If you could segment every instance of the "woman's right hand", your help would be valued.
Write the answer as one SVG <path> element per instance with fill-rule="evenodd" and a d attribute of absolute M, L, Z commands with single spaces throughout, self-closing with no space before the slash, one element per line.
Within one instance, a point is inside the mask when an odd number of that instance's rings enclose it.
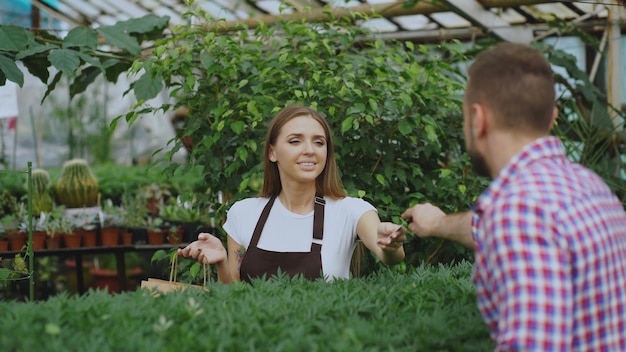
<path fill-rule="evenodd" d="M 192 258 L 203 264 L 209 265 L 227 261 L 227 253 L 220 239 L 208 233 L 200 233 L 197 240 L 191 243 L 185 247 L 178 250 L 178 254 L 183 256 Z"/>

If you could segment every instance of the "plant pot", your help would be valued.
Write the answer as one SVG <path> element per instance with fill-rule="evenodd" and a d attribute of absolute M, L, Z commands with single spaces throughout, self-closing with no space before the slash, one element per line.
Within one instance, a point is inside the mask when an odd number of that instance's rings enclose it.
<path fill-rule="evenodd" d="M 118 228 L 112 227 L 108 227 L 106 228 L 102 228 L 100 231 L 101 246 L 117 246 L 119 242 L 119 234 L 120 230 Z"/>
<path fill-rule="evenodd" d="M 80 234 L 78 233 L 73 233 L 71 234 L 65 234 L 62 236 L 65 249 L 66 248 L 80 248 L 82 239 Z"/>
<path fill-rule="evenodd" d="M 61 237 L 57 235 L 58 236 L 51 237 L 47 237 L 45 241 L 46 248 L 49 249 L 59 249 L 61 246 Z"/>
<path fill-rule="evenodd" d="M 97 233 L 95 229 L 93 230 L 86 230 L 82 229 L 84 230 L 77 230 L 76 233 L 82 237 L 82 246 L 85 247 L 96 247 L 97 245 Z"/>
<path fill-rule="evenodd" d="M 170 229 L 166 231 L 166 236 L 168 243 L 173 244 L 178 244 L 182 243 L 183 229 L 182 227 L 177 227 L 174 232 Z"/>
<path fill-rule="evenodd" d="M 122 230 L 122 244 L 125 245 L 132 245 L 133 241 L 133 233 L 125 230 Z"/>
<path fill-rule="evenodd" d="M 45 241 L 47 236 L 45 232 L 43 231 L 33 231 L 32 236 L 33 250 L 36 250 L 45 249 Z"/>
<path fill-rule="evenodd" d="M 8 251 L 9 245 L 9 241 L 4 239 L 0 240 L 0 252 L 4 251 Z"/>
<path fill-rule="evenodd" d="M 10 250 L 15 251 L 21 251 L 24 246 L 25 246 L 27 238 L 25 233 L 19 232 L 17 232 L 7 237 L 9 242 L 9 246 Z"/>
<path fill-rule="evenodd" d="M 165 235 L 163 231 L 161 230 L 154 230 L 148 229 L 147 232 L 148 244 L 153 245 L 160 245 L 164 243 Z"/>

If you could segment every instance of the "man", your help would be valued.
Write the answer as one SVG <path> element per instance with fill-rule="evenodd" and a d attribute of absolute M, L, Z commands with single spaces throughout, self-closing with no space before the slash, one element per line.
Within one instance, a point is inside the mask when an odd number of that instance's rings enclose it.
<path fill-rule="evenodd" d="M 591 171 L 567 160 L 561 141 L 548 135 L 557 116 L 551 68 L 541 53 L 529 46 L 517 44 L 501 44 L 481 54 L 470 67 L 463 106 L 465 143 L 476 173 L 493 178 L 489 187 L 479 198 L 470 212 L 446 215 L 438 207 L 428 204 L 419 204 L 405 211 L 402 217 L 410 221 L 409 228 L 419 237 L 440 237 L 455 240 L 475 250 L 475 264 L 472 278 L 477 291 L 478 306 L 499 350 L 574 351 L 626 351 L 626 214 L 620 202 L 601 179 Z"/>

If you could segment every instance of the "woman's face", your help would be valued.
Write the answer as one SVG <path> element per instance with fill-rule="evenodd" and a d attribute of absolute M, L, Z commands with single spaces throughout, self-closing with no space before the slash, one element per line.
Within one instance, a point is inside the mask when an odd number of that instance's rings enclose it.
<path fill-rule="evenodd" d="M 315 180 L 322 172 L 325 166 L 327 158 L 327 138 L 321 124 L 309 115 L 304 115 L 293 118 L 282 127 L 274 145 L 271 146 L 268 158 L 277 165 L 283 186 L 286 182 L 305 183 L 315 182 Z"/>

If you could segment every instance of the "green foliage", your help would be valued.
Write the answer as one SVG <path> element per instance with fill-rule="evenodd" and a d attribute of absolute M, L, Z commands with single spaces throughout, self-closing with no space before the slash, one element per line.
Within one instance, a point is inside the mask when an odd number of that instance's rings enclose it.
<path fill-rule="evenodd" d="M 21 61 L 30 73 L 49 86 L 42 100 L 46 98 L 63 76 L 71 80 L 70 98 L 82 92 L 101 74 L 110 82 L 116 82 L 120 73 L 126 71 L 141 51 L 143 42 L 159 37 L 167 27 L 170 18 L 147 15 L 143 17 L 120 22 L 113 25 L 95 28 L 75 27 L 62 39 L 44 31 L 32 32 L 22 27 L 11 25 L 0 25 L 0 85 L 4 85 L 7 79 L 16 83 L 21 87 L 24 82 L 23 74 L 16 65 L 16 61 Z M 52 80 L 49 80 L 49 70 L 52 66 L 58 71 Z M 99 45 L 105 43 L 111 48 L 109 52 L 102 51 Z M 104 38 L 104 43 L 98 43 L 98 37 Z"/>
<path fill-rule="evenodd" d="M 15 215 L 17 212 L 17 198 L 7 191 L 3 189 L 0 193 L 0 218 L 1 218 L 7 215 Z"/>
<path fill-rule="evenodd" d="M 128 193 L 123 195 L 121 205 L 124 210 L 122 214 L 122 219 L 121 221 L 124 226 L 128 228 L 146 228 L 148 224 L 148 210 L 146 206 L 146 200 L 138 194 Z"/>
<path fill-rule="evenodd" d="M 92 169 L 99 181 L 99 188 L 102 199 L 111 199 L 114 204 L 121 204 L 124 194 L 128 193 L 133 195 L 137 193 L 142 186 L 154 183 L 160 184 L 165 180 L 160 170 L 156 168 L 148 168 L 145 166 L 126 166 L 107 164 L 105 165 L 95 165 Z"/>
<path fill-rule="evenodd" d="M 8 173 L 0 176 L 0 190 L 5 191 L 9 193 L 18 199 L 20 199 L 27 194 L 27 189 L 25 185 L 25 178 L 23 174 L 15 173 Z"/>
<path fill-rule="evenodd" d="M 5 350 L 39 350 L 54 351 L 83 350 L 87 345 L 100 351 L 132 350 L 137 351 L 205 350 L 218 351 L 488 351 L 494 348 L 476 306 L 473 287 L 469 281 L 471 263 L 463 263 L 454 266 L 420 267 L 405 275 L 386 272 L 366 279 L 342 280 L 331 282 L 282 278 L 256 282 L 253 286 L 243 283 L 228 286 L 214 283 L 209 284 L 210 291 L 191 290 L 153 297 L 146 291 L 129 292 L 113 295 L 100 291 L 91 291 L 81 296 L 59 295 L 44 302 L 28 303 L 1 302 L 0 342 Z"/>
<path fill-rule="evenodd" d="M 192 164 L 202 167 L 204 183 L 212 188 L 203 202 L 216 205 L 219 191 L 224 193 L 227 203 L 217 210 L 217 224 L 223 221 L 225 210 L 236 200 L 256 195 L 258 188 L 254 181 L 262 178 L 262 149 L 267 123 L 280 108 L 294 102 L 313 106 L 327 117 L 336 138 L 336 156 L 345 188 L 350 195 L 364 198 L 376 205 L 382 219 L 398 221 L 399 215 L 412 203 L 427 201 L 443 205 L 447 212 L 468 208 L 485 182 L 471 176 L 463 150 L 460 90 L 464 79 L 450 62 L 465 59 L 456 44 L 414 47 L 412 43 L 384 42 L 367 30 L 338 20 L 323 24 L 289 21 L 281 22 L 270 28 L 261 26 L 253 32 L 244 30 L 226 35 L 208 32 L 201 26 L 177 28 L 173 36 L 157 41 L 152 56 L 135 62 L 131 72 L 137 73 L 143 83 L 134 85 L 135 95 L 147 98 L 153 97 L 160 77 L 178 104 L 188 106 L 191 113 L 184 126 L 184 134 L 193 138 Z M 151 111 L 171 109 L 170 105 L 151 107 L 142 104 L 125 117 L 130 122 Z M 169 173 L 183 172 L 190 166 L 170 164 L 166 169 Z M 182 147 L 178 142 L 172 150 Z"/>

